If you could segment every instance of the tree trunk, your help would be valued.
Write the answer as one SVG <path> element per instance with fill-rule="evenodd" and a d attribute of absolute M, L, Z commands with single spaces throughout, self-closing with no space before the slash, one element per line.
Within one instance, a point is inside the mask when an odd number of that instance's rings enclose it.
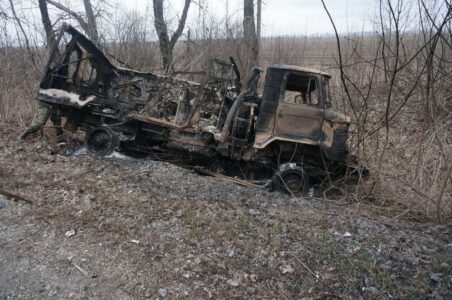
<path fill-rule="evenodd" d="M 55 42 L 55 36 L 50 18 L 48 13 L 48 9 L 46 0 L 39 0 L 39 6 L 41 17 L 42 23 L 44 27 L 46 36 L 46 44 L 47 48 L 50 48 Z"/>
<path fill-rule="evenodd" d="M 191 42 L 192 44 L 191 37 L 191 31 L 189 27 L 187 34 L 186 49 L 186 57 L 189 58 L 191 54 Z"/>
<path fill-rule="evenodd" d="M 84 5 L 87 18 L 87 21 L 89 30 L 88 34 L 91 40 L 92 40 L 96 43 L 99 43 L 99 38 L 96 20 L 90 0 L 84 0 Z"/>
<path fill-rule="evenodd" d="M 54 0 L 45 0 L 52 5 L 68 14 L 77 21 L 82 28 L 91 40 L 98 44 L 99 40 L 98 31 L 96 21 L 96 17 L 94 14 L 90 0 L 84 0 L 85 9 L 87 21 L 85 21 L 83 17 L 79 14 L 73 11 L 67 7 Z"/>
<path fill-rule="evenodd" d="M 258 46 L 259 46 L 261 38 L 262 19 L 262 0 L 257 0 L 257 34 Z"/>
<path fill-rule="evenodd" d="M 185 0 L 185 3 L 181 18 L 179 22 L 178 26 L 171 39 L 169 38 L 167 24 L 164 19 L 163 6 L 164 0 L 153 0 L 154 20 L 155 27 L 159 40 L 159 45 L 162 58 L 162 63 L 166 73 L 172 68 L 173 58 L 173 52 L 175 45 L 182 34 L 186 21 L 188 15 L 188 11 L 192 0 Z"/>
<path fill-rule="evenodd" d="M 188 11 L 191 3 L 191 0 L 185 0 L 185 2 L 181 18 L 179 21 L 178 27 L 176 31 L 174 33 L 171 39 L 170 45 L 171 49 L 171 53 L 172 52 L 176 43 L 182 34 L 183 30 L 185 26 L 186 20 L 188 15 Z"/>
<path fill-rule="evenodd" d="M 161 52 L 163 68 L 166 70 L 168 69 L 172 61 L 168 33 L 167 25 L 164 19 L 163 8 L 163 0 L 153 0 L 154 20 L 155 28 L 158 36 L 159 42 L 160 52 Z"/>
<path fill-rule="evenodd" d="M 244 19 L 243 23 L 244 33 L 245 55 L 245 72 L 249 72 L 253 67 L 257 65 L 258 53 L 258 46 L 256 32 L 254 17 L 254 0 L 244 0 Z"/>

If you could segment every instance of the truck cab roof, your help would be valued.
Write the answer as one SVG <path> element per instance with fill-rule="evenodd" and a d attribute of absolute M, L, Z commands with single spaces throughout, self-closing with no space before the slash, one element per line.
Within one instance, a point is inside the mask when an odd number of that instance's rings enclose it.
<path fill-rule="evenodd" d="M 317 75 L 325 76 L 326 77 L 331 78 L 331 75 L 319 70 L 308 68 L 297 66 L 281 64 L 277 64 L 269 67 L 269 68 L 286 70 L 293 71 L 301 72 L 306 73 Z"/>

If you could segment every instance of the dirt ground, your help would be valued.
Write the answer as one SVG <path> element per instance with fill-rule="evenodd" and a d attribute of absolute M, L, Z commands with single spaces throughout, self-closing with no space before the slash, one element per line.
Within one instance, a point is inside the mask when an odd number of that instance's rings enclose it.
<path fill-rule="evenodd" d="M 209 299 L 251 298 L 260 299 L 360 299 L 415 298 L 452 299 L 452 226 L 401 222 L 373 214 L 360 204 L 335 200 L 295 198 L 276 192 L 243 187 L 219 181 L 167 163 L 143 159 L 125 159 L 119 156 L 97 159 L 84 155 L 74 157 L 62 155 L 70 146 L 58 145 L 36 136 L 23 143 L 16 142 L 17 130 L 0 126 L 0 189 L 33 202 L 33 204 L 0 195 L 0 238 L 0 299 Z"/>

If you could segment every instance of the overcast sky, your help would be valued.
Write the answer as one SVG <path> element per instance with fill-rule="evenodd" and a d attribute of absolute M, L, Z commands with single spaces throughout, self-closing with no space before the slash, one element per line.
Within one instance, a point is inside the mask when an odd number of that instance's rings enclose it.
<path fill-rule="evenodd" d="M 291 36 L 329 34 L 333 33 L 333 28 L 324 9 L 320 0 L 264 0 L 262 16 L 263 25 L 262 36 Z M 324 0 L 333 18 L 340 33 L 346 33 L 368 31 L 372 31 L 372 21 L 375 17 L 376 0 Z M 243 19 L 243 0 L 193 0 L 188 17 L 187 26 L 194 29 L 200 29 L 200 15 L 205 14 L 208 26 L 211 18 L 217 23 L 216 27 L 222 29 L 228 16 L 231 24 L 237 24 L 241 27 Z M 35 28 L 42 28 L 36 0 L 14 0 L 16 10 L 26 26 L 25 31 L 29 33 L 31 38 L 39 42 L 44 42 L 43 31 Z M 106 7 L 114 15 L 121 15 L 125 13 L 137 12 L 142 16 L 146 17 L 148 21 L 147 25 L 153 28 L 152 14 L 152 0 L 108 0 L 107 2 L 114 5 Z M 165 14 L 170 24 L 170 31 L 175 29 L 176 24 L 182 11 L 185 0 L 165 0 Z M 83 0 L 57 0 L 68 6 L 76 12 L 83 12 Z M 13 22 L 7 22 L 7 33 L 0 33 L 10 36 L 14 36 L 18 33 Z M 108 39 L 108 33 L 110 24 L 108 20 L 100 23 L 103 36 Z M 60 11 L 49 4 L 51 19 L 55 20 Z M 0 7 L 5 8 L 9 7 L 8 0 L 0 0 Z"/>
<path fill-rule="evenodd" d="M 331 33 L 333 29 L 320 0 L 264 0 L 263 14 L 262 18 L 263 22 L 263 35 L 298 35 L 307 34 L 309 35 Z M 372 29 L 371 23 L 375 9 L 376 0 L 324 0 L 333 17 L 340 32 L 360 31 L 364 30 L 368 31 Z M 209 14 L 214 16 L 217 21 L 224 19 L 228 1 L 228 14 L 232 17 L 242 18 L 243 10 L 243 0 L 198 0 L 194 3 L 199 3 L 208 10 Z M 151 5 L 152 0 L 118 0 L 119 6 L 124 6 L 130 10 L 135 10 L 143 11 L 146 7 Z M 167 15 L 181 14 L 184 0 L 167 0 Z M 197 22 L 199 18 L 199 6 L 193 3 L 192 4 L 189 15 L 189 24 L 193 24 Z"/>

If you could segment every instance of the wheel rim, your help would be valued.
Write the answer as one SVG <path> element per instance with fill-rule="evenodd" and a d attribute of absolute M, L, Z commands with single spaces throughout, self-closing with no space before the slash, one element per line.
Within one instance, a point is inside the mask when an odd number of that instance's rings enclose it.
<path fill-rule="evenodd" d="M 288 192 L 292 193 L 296 193 L 300 191 L 303 187 L 303 175 L 298 173 L 299 172 L 289 172 L 291 171 L 281 174 L 282 187 L 283 186 Z"/>
<path fill-rule="evenodd" d="M 112 130 L 108 128 L 104 127 L 96 128 L 87 134 L 86 139 L 86 146 L 89 153 L 96 156 L 104 156 L 108 155 L 112 153 L 116 147 L 118 143 L 118 139 L 116 133 Z"/>

